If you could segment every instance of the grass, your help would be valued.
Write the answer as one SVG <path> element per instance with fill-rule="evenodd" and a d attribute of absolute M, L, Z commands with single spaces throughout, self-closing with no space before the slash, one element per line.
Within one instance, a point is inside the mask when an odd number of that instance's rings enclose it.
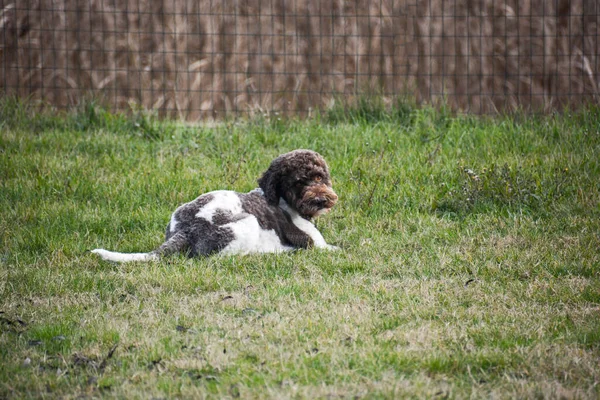
<path fill-rule="evenodd" d="M 232 121 L 211 127 L 159 122 L 144 114 L 132 117 L 109 114 L 93 103 L 70 115 L 35 114 L 23 103 L 4 100 L 0 107 L 0 266 L 0 398 L 112 397 L 127 398 L 277 398 L 338 397 L 396 398 L 401 397 L 595 398 L 599 397 L 600 313 L 600 110 L 592 109 L 543 117 L 518 114 L 509 117 L 477 118 L 426 109 L 403 108 L 389 114 L 368 106 L 345 114 L 335 111 L 309 121 L 265 119 L 246 122 Z M 328 242 L 343 247 L 342 252 L 303 251 L 286 254 L 188 259 L 176 256 L 156 263 L 116 265 L 102 262 L 86 251 L 98 246 L 123 251 L 147 251 L 160 244 L 171 212 L 180 204 L 212 189 L 252 190 L 259 174 L 277 154 L 296 148 L 313 148 L 328 159 L 340 201 L 333 212 L 316 221 Z"/>

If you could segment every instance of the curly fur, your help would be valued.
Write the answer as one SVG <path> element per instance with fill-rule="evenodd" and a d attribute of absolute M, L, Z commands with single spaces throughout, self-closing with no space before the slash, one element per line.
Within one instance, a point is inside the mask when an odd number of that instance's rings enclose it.
<path fill-rule="evenodd" d="M 160 247 L 150 253 L 119 253 L 101 249 L 92 250 L 106 260 L 119 262 L 151 260 L 174 253 L 185 253 L 191 256 L 204 256 L 216 253 L 239 254 L 258 252 L 274 252 L 313 247 L 333 249 L 309 220 L 330 210 L 339 199 L 332 188 L 328 165 L 319 154 L 310 150 L 296 150 L 277 157 L 259 179 L 259 188 L 247 193 L 239 193 L 231 191 L 214 191 L 200 196 L 196 199 L 179 207 L 172 215 L 166 231 L 166 240 Z"/>

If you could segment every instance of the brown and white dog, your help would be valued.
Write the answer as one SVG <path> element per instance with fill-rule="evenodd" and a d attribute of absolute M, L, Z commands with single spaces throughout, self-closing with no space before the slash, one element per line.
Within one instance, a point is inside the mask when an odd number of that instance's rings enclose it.
<path fill-rule="evenodd" d="M 338 197 L 332 188 L 328 165 L 319 154 L 310 150 L 296 150 L 277 157 L 258 181 L 259 187 L 248 193 L 221 190 L 207 193 L 177 208 L 172 215 L 166 231 L 166 241 L 154 251 L 146 253 L 122 253 L 99 249 L 91 251 L 109 261 L 120 262 L 153 260 L 173 253 L 184 253 L 190 256 L 207 256 L 215 253 L 228 254 L 239 254 L 287 251 L 300 248 L 310 248 L 337 249 L 328 244 L 310 220 L 328 211 L 336 204 Z"/>

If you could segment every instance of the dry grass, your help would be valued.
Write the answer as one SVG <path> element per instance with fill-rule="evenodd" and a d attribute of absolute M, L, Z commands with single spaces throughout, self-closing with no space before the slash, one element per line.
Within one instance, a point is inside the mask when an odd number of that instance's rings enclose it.
<path fill-rule="evenodd" d="M 453 108 L 483 113 L 519 107 L 546 110 L 598 100 L 600 71 L 599 6 L 594 0 L 416 1 L 286 1 L 263 0 L 198 2 L 189 0 L 149 1 L 0 0 L 0 90 L 21 96 L 32 96 L 57 106 L 70 107 L 92 93 L 119 109 L 128 109 L 131 103 L 158 110 L 162 114 L 193 120 L 231 113 L 256 113 L 265 111 L 302 112 L 329 107 L 338 99 L 352 101 L 354 94 L 370 92 L 383 93 L 387 102 L 405 93 L 423 102 L 447 101 Z"/>

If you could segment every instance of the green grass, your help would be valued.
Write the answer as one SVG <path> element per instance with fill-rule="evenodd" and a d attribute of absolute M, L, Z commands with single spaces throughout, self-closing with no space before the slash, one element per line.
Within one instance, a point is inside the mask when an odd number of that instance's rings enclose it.
<path fill-rule="evenodd" d="M 402 106 L 389 113 L 365 102 L 353 112 L 334 111 L 310 121 L 266 119 L 247 122 L 230 121 L 212 127 L 162 123 L 143 113 L 130 117 L 109 114 L 92 103 L 67 116 L 33 112 L 26 104 L 4 99 L 0 107 L 0 398 L 43 398 L 109 397 L 128 398 L 305 398 L 342 397 L 395 398 L 401 397 L 598 398 L 600 375 L 600 109 L 542 117 L 522 115 L 492 118 L 453 116 L 446 112 Z M 171 212 L 180 204 L 214 189 L 252 190 L 259 175 L 275 156 L 295 148 L 317 149 L 328 160 L 340 201 L 333 212 L 316 221 L 328 242 L 343 247 L 341 252 L 303 251 L 286 254 L 188 259 L 176 256 L 156 263 L 116 265 L 100 261 L 86 251 L 98 247 L 124 251 L 148 251 L 160 244 Z"/>

